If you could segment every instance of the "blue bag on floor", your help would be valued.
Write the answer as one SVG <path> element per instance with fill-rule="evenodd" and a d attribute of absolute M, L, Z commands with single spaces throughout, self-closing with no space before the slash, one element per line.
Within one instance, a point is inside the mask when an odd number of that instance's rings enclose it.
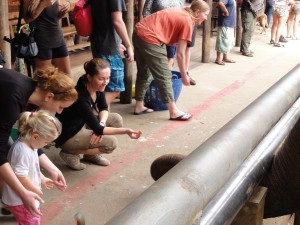
<path fill-rule="evenodd" d="M 152 109 L 156 111 L 167 110 L 167 105 L 162 102 L 158 88 L 156 85 L 155 80 L 152 80 L 146 93 L 144 99 L 145 106 Z M 180 72 L 176 71 L 172 71 L 172 85 L 174 94 L 174 98 L 175 102 L 177 101 L 181 92 L 182 86 L 182 81 Z"/>

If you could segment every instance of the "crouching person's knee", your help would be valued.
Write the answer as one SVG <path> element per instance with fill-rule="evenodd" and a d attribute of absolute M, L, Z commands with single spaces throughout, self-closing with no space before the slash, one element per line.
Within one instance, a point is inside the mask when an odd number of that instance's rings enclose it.
<path fill-rule="evenodd" d="M 118 142 L 117 138 L 114 136 L 104 136 L 103 138 L 107 139 L 105 141 L 105 146 L 100 147 L 99 150 L 102 153 L 109 154 L 111 153 L 117 148 Z"/>
<path fill-rule="evenodd" d="M 108 118 L 106 126 L 119 128 L 122 127 L 123 127 L 123 120 L 122 116 L 117 113 L 110 113 Z"/>

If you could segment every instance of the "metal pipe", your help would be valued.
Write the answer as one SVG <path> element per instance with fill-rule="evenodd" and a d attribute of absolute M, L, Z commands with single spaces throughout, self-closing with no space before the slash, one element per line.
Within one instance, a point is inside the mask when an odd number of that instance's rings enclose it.
<path fill-rule="evenodd" d="M 274 155 L 280 145 L 288 135 L 293 127 L 294 127 L 300 116 L 300 98 L 295 103 L 289 110 L 272 129 L 268 134 L 252 152 L 237 171 L 223 187 L 214 197 L 203 210 L 199 225 L 229 225 L 247 200 L 249 199 L 254 189 L 258 184 L 270 166 Z"/>
<path fill-rule="evenodd" d="M 108 225 L 164 225 L 168 224 L 177 225 L 190 224 L 197 215 L 213 197 L 240 166 L 242 163 L 261 140 L 277 122 L 281 117 L 292 105 L 300 95 L 300 65 L 298 65 L 257 99 L 246 108 L 211 137 L 150 187 L 130 204 L 120 211 L 116 216 L 106 223 Z"/>

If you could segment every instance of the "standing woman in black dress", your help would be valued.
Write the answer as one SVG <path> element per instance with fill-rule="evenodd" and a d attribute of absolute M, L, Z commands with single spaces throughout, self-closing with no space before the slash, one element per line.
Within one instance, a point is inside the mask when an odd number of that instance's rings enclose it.
<path fill-rule="evenodd" d="M 56 67 L 61 71 L 71 76 L 71 68 L 69 55 L 62 31 L 59 25 L 59 20 L 67 13 L 70 8 L 70 2 L 65 0 L 24 0 L 23 12 L 24 18 L 26 22 L 30 24 L 30 26 L 34 28 L 34 36 L 39 50 L 38 55 L 34 58 L 34 62 L 35 68 L 44 69 L 52 65 Z"/>

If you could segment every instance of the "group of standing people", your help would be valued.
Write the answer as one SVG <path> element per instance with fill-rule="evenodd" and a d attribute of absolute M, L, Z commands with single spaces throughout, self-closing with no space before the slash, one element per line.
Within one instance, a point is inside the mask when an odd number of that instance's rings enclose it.
<path fill-rule="evenodd" d="M 237 62 L 229 57 L 230 50 L 233 48 L 235 39 L 234 34 L 234 29 L 236 26 L 236 18 L 237 6 L 239 6 L 241 11 L 241 17 L 242 29 L 243 27 L 240 49 L 241 54 L 248 57 L 253 57 L 253 51 L 249 49 L 251 40 L 256 24 L 257 12 L 255 7 L 252 7 L 252 5 L 263 5 L 263 0 L 257 0 L 253 1 L 249 0 L 237 0 L 239 1 L 231 0 L 219 0 L 215 5 L 216 8 L 218 8 L 218 26 L 216 42 L 215 49 L 217 53 L 215 63 L 219 65 L 224 66 L 228 63 L 235 63 Z"/>
<path fill-rule="evenodd" d="M 127 33 L 125 25 L 122 19 L 122 12 L 126 11 L 125 2 L 121 0 L 91 1 L 93 22 L 93 32 L 90 37 L 93 59 L 84 64 L 85 73 L 75 84 L 71 77 L 70 61 L 66 45 L 58 21 L 70 9 L 70 2 L 61 0 L 50 0 L 36 1 L 24 0 L 24 19 L 35 28 L 35 38 L 40 52 L 34 60 L 35 71 L 32 79 L 15 71 L 7 69 L 0 69 L 0 101 L 3 106 L 0 110 L 0 177 L 1 183 L 4 187 L 2 200 L 7 205 L 20 224 L 40 224 L 40 218 L 41 214 L 39 202 L 43 202 L 41 184 L 47 189 L 55 186 L 63 191 L 67 186 L 65 179 L 61 172 L 49 159 L 43 152 L 41 148 L 54 141 L 61 150 L 60 155 L 69 167 L 75 170 L 82 170 L 87 166 L 80 161 L 80 153 L 84 160 L 99 165 L 106 166 L 111 163 L 101 155 L 105 153 L 110 153 L 117 147 L 117 140 L 113 135 L 126 134 L 133 139 L 139 138 L 143 132 L 123 127 L 122 117 L 118 114 L 110 112 L 110 104 L 124 88 L 124 68 L 120 52 L 120 45 L 123 44 L 128 54 L 127 61 L 132 62 L 136 56 L 138 70 L 137 79 L 137 101 L 134 112 L 139 115 L 144 112 L 143 97 L 147 88 L 150 72 L 159 85 L 163 100 L 168 106 L 171 120 L 185 121 L 190 119 L 193 115 L 181 111 L 175 105 L 171 82 L 171 72 L 169 68 L 165 45 L 177 44 L 177 58 L 184 85 L 189 86 L 188 63 L 189 56 L 188 43 L 192 41 L 192 36 L 195 26 L 206 20 L 210 10 L 208 5 L 202 0 L 194 0 L 190 7 L 184 8 L 165 9 L 148 16 L 136 25 L 133 37 L 134 50 Z M 19 138 L 13 143 L 9 132 L 18 120 Z M 40 171 L 40 166 L 49 172 L 51 179 L 44 176 Z M 162 27 L 156 27 L 156 21 L 161 21 Z"/>
<path fill-rule="evenodd" d="M 294 24 L 294 31 L 293 35 L 297 36 L 297 29 L 299 21 L 299 16 L 295 16 L 300 13 L 300 6 L 297 1 L 291 0 L 275 0 L 273 6 L 273 15 L 272 13 L 273 23 L 271 29 L 271 37 L 270 44 L 271 44 L 275 47 L 283 47 L 284 45 L 278 42 L 285 42 L 289 41 L 284 37 L 282 30 L 282 27 L 285 22 L 287 22 L 287 38 L 291 38 L 290 30 L 292 25 L 293 26 Z M 288 17 L 287 21 L 283 20 Z"/>
<path fill-rule="evenodd" d="M 240 7 L 241 14 L 242 32 L 242 36 L 240 46 L 240 51 L 243 56 L 249 57 L 253 57 L 254 52 L 250 48 L 251 39 L 256 25 L 256 18 L 262 14 L 264 9 L 264 1 L 262 0 L 219 0 L 216 5 L 218 8 L 218 28 L 215 48 L 217 52 L 217 56 L 215 62 L 216 64 L 224 66 L 226 62 L 227 63 L 235 63 L 235 61 L 228 56 L 231 50 L 234 45 L 234 29 L 236 26 L 236 12 L 237 6 Z"/>
<path fill-rule="evenodd" d="M 257 18 L 265 12 L 267 16 L 267 24 L 270 25 L 272 19 L 270 44 L 276 47 L 281 47 L 285 46 L 279 42 L 288 42 L 287 38 L 300 39 L 298 36 L 298 28 L 300 17 L 300 1 L 296 0 L 267 0 L 264 5 L 264 0 L 238 0 L 237 4 L 241 9 L 241 21 L 243 30 L 242 35 L 240 49 L 241 54 L 248 57 L 254 57 L 254 51 L 250 50 L 250 44 L 255 28 Z M 219 0 L 215 7 L 219 7 L 218 18 L 218 30 L 216 42 L 216 47 L 217 55 L 215 63 L 219 65 L 225 65 L 226 62 L 231 63 L 235 63 L 235 61 L 227 57 L 233 45 L 234 37 L 234 32 L 233 30 L 236 25 L 236 2 L 233 0 Z M 282 25 L 287 22 L 287 33 L 286 38 L 283 36 Z M 286 21 L 283 20 L 288 17 L 287 21 Z"/>

